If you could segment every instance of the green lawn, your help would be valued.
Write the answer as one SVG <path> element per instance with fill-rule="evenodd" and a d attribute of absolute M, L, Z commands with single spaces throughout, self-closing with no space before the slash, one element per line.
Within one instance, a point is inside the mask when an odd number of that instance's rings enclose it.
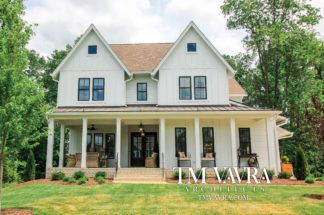
<path fill-rule="evenodd" d="M 26 186 L 16 187 L 10 187 L 5 189 L 2 204 L 4 208 L 28 208 L 33 210 L 35 214 L 323 214 L 324 208 L 324 200 L 314 200 L 302 196 L 305 194 L 324 194 L 324 186 L 265 186 L 265 192 L 258 190 L 255 192 L 249 190 L 244 194 L 249 196 L 247 201 L 232 201 L 214 200 L 202 201 L 198 199 L 198 193 L 191 191 L 187 192 L 186 185 L 173 185 L 169 184 L 163 185 L 110 184 L 91 186 L 61 185 L 47 184 L 31 184 Z M 233 191 L 229 194 L 235 194 Z M 225 191 L 220 194 L 226 194 Z M 242 194 L 240 190 L 238 194 Z M 209 187 L 213 185 L 206 185 Z"/>

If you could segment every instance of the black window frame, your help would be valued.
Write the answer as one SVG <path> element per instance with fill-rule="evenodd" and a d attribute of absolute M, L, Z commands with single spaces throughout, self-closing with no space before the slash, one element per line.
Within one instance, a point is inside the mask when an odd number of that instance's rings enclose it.
<path fill-rule="evenodd" d="M 97 54 L 98 50 L 98 49 L 97 45 L 88 45 L 88 55 L 93 55 Z M 95 46 L 95 52 L 91 52 L 92 48 L 94 48 Z"/>
<path fill-rule="evenodd" d="M 147 83 L 145 82 L 138 82 L 137 85 L 137 101 L 147 101 L 148 94 L 147 93 Z M 145 86 L 146 91 L 145 89 L 145 91 L 143 90 L 140 91 L 139 89 L 139 85 L 141 85 L 144 84 Z M 139 97 L 139 93 L 144 93 L 145 95 L 145 99 L 140 99 Z"/>
<path fill-rule="evenodd" d="M 106 154 L 108 159 L 115 159 L 116 148 L 116 144 L 115 133 L 106 133 L 105 136 L 106 139 L 105 140 L 106 145 L 105 148 L 105 154 Z M 108 143 L 107 139 L 109 135 L 113 136 L 113 145 L 112 147 L 108 145 Z M 108 157 L 108 152 L 110 152 L 113 151 L 113 153 L 109 156 Z"/>
<path fill-rule="evenodd" d="M 193 42 L 189 42 L 188 44 L 187 42 L 187 53 L 196 53 L 197 51 L 197 43 Z M 194 45 L 194 50 L 190 50 L 190 48 L 188 48 L 192 45 Z"/>
<path fill-rule="evenodd" d="M 179 86 L 179 100 L 192 100 L 192 89 L 191 76 L 179 76 L 178 82 Z M 189 88 L 190 90 L 190 98 L 186 99 L 181 98 L 181 89 L 187 89 Z M 189 78 L 190 87 L 181 87 L 181 81 L 179 81 L 183 78 Z"/>
<path fill-rule="evenodd" d="M 97 152 L 100 152 L 100 148 L 99 151 L 97 151 L 97 146 L 101 147 L 102 148 L 103 148 L 104 140 L 104 138 L 103 133 L 94 133 L 94 139 L 93 139 L 95 151 Z M 97 145 L 96 142 L 96 136 L 101 136 L 102 141 L 101 145 Z"/>
<path fill-rule="evenodd" d="M 105 99 L 105 78 L 93 78 L 92 83 L 92 101 L 104 101 Z M 103 98 L 104 99 L 100 100 L 95 99 L 94 93 L 96 90 L 102 90 L 103 92 Z M 102 89 L 101 88 L 95 89 L 95 85 L 94 84 L 96 79 L 101 79 L 103 80 L 103 84 Z"/>
<path fill-rule="evenodd" d="M 92 133 L 87 133 L 87 152 L 90 152 L 90 150 L 92 146 Z M 89 135 L 90 137 L 90 145 L 89 143 L 88 139 L 89 141 L 89 139 Z"/>
<path fill-rule="evenodd" d="M 243 128 L 239 128 L 239 147 L 240 151 L 244 154 L 247 153 L 245 154 L 250 154 L 252 153 L 251 144 L 251 129 L 249 127 L 245 127 Z M 243 137 L 241 136 L 244 134 L 240 133 L 244 131 L 248 131 L 248 139 L 247 137 L 248 141 L 243 143 L 246 144 L 246 147 L 241 146 L 243 145 L 242 141 Z M 249 149 L 246 148 L 249 147 Z M 245 153 L 244 151 L 245 149 Z"/>
<path fill-rule="evenodd" d="M 212 127 L 204 127 L 202 128 L 203 144 L 203 154 L 205 157 L 206 153 L 213 153 L 215 152 L 214 137 L 214 128 Z M 211 141 L 207 141 L 205 135 L 204 129 L 205 130 L 206 129 L 210 129 L 212 130 L 212 134 Z M 210 151 L 206 151 L 206 147 L 205 149 L 206 144 L 212 144 L 212 150 Z"/>
<path fill-rule="evenodd" d="M 91 78 L 79 78 L 78 81 L 78 101 L 90 101 L 90 96 L 91 98 L 90 91 L 91 86 L 90 79 Z M 80 86 L 80 81 L 83 80 L 88 80 L 89 84 L 88 89 L 81 89 Z M 80 98 L 80 92 L 83 91 L 88 91 L 89 95 L 88 99 L 82 100 Z"/>
<path fill-rule="evenodd" d="M 194 96 L 195 100 L 206 100 L 207 98 L 207 80 L 206 76 L 194 76 Z M 204 78 L 205 82 L 205 86 L 203 87 L 196 87 L 196 78 Z M 204 89 L 205 91 L 205 97 L 203 98 L 197 98 L 196 95 L 196 89 Z"/>
<path fill-rule="evenodd" d="M 178 154 L 179 150 L 178 149 L 180 148 L 179 145 L 180 144 L 184 144 L 184 146 L 181 146 L 185 149 L 183 150 L 186 156 L 187 156 L 187 136 L 186 127 L 176 127 L 175 130 L 175 156 L 178 157 L 179 157 L 179 152 Z M 185 140 L 184 143 L 179 142 L 181 143 L 179 143 L 178 140 L 179 138 L 177 136 L 177 129 L 184 129 Z"/>

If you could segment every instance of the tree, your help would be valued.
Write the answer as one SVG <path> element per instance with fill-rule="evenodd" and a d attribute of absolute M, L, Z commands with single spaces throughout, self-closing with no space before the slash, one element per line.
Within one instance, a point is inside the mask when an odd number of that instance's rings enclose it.
<path fill-rule="evenodd" d="M 308 175 L 309 174 L 308 169 L 307 160 L 305 159 L 305 155 L 303 150 L 300 146 L 299 148 L 298 146 L 296 154 L 295 171 L 295 175 L 298 180 L 304 180 Z"/>
<path fill-rule="evenodd" d="M 25 171 L 24 176 L 25 176 L 24 179 L 26 181 L 34 180 L 35 178 L 35 159 L 33 151 L 30 148 L 29 151 L 27 159 Z"/>
<path fill-rule="evenodd" d="M 0 3 L 1 12 L 0 13 L 0 93 L 0 181 L 0 191 L 2 194 L 3 167 L 7 150 L 14 151 L 26 146 L 31 141 L 38 139 L 41 134 L 39 129 L 45 120 L 45 114 L 47 110 L 47 106 L 44 102 L 44 93 L 41 87 L 26 76 L 24 72 L 27 67 L 28 59 L 26 46 L 32 33 L 30 26 L 22 18 L 24 11 L 23 0 L 2 0 Z"/>

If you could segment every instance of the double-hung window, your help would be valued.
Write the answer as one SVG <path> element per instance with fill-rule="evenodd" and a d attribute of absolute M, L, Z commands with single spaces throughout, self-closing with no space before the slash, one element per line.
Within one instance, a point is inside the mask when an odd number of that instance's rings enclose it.
<path fill-rule="evenodd" d="M 176 157 L 180 156 L 179 155 L 179 152 L 183 152 L 187 155 L 186 137 L 186 128 L 175 128 L 175 147 Z"/>
<path fill-rule="evenodd" d="M 114 159 L 115 157 L 115 134 L 111 133 L 107 133 L 106 136 L 106 154 L 109 159 Z"/>
<path fill-rule="evenodd" d="M 100 151 L 103 147 L 103 134 L 101 133 L 95 133 L 94 136 L 94 143 L 96 152 L 100 152 Z"/>
<path fill-rule="evenodd" d="M 194 95 L 195 99 L 199 100 L 203 99 L 207 99 L 207 95 L 206 80 L 206 76 L 195 76 L 194 79 Z"/>
<path fill-rule="evenodd" d="M 140 101 L 147 101 L 147 83 L 137 83 L 137 100 Z"/>
<path fill-rule="evenodd" d="M 182 100 L 191 100 L 192 96 L 191 95 L 191 77 L 189 76 L 180 76 L 179 79 L 179 99 Z"/>
<path fill-rule="evenodd" d="M 214 131 L 213 127 L 204 127 L 203 129 L 202 127 L 203 139 L 203 154 L 205 157 L 206 153 L 214 153 Z"/>
<path fill-rule="evenodd" d="M 93 81 L 93 95 L 92 100 L 95 101 L 103 101 L 104 99 L 104 78 L 94 78 Z"/>
<path fill-rule="evenodd" d="M 81 101 L 89 101 L 90 99 L 90 78 L 79 78 L 78 85 L 78 100 Z"/>
<path fill-rule="evenodd" d="M 251 141 L 250 132 L 250 128 L 239 128 L 239 145 L 240 149 L 243 154 L 251 154 Z"/>

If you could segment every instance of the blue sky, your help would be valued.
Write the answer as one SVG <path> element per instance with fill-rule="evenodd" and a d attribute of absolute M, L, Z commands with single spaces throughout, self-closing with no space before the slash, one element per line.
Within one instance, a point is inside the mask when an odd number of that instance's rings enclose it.
<path fill-rule="evenodd" d="M 92 23 L 97 27 L 109 43 L 130 43 L 153 42 L 174 42 L 182 31 L 192 19 L 207 37 L 222 54 L 236 54 L 244 50 L 241 41 L 244 36 L 244 31 L 228 30 L 226 27 L 226 20 L 219 9 L 224 0 L 117 0 L 25 0 L 26 12 L 25 19 L 31 24 L 38 24 L 33 27 L 35 33 L 28 46 L 47 57 L 54 49 L 63 49 L 67 43 L 73 43 L 74 39 L 85 31 L 88 26 Z M 312 0 L 313 4 L 318 7 L 322 8 L 321 13 L 324 18 L 324 0 Z M 317 26 L 317 30 L 324 36 L 324 22 L 323 21 Z"/>

